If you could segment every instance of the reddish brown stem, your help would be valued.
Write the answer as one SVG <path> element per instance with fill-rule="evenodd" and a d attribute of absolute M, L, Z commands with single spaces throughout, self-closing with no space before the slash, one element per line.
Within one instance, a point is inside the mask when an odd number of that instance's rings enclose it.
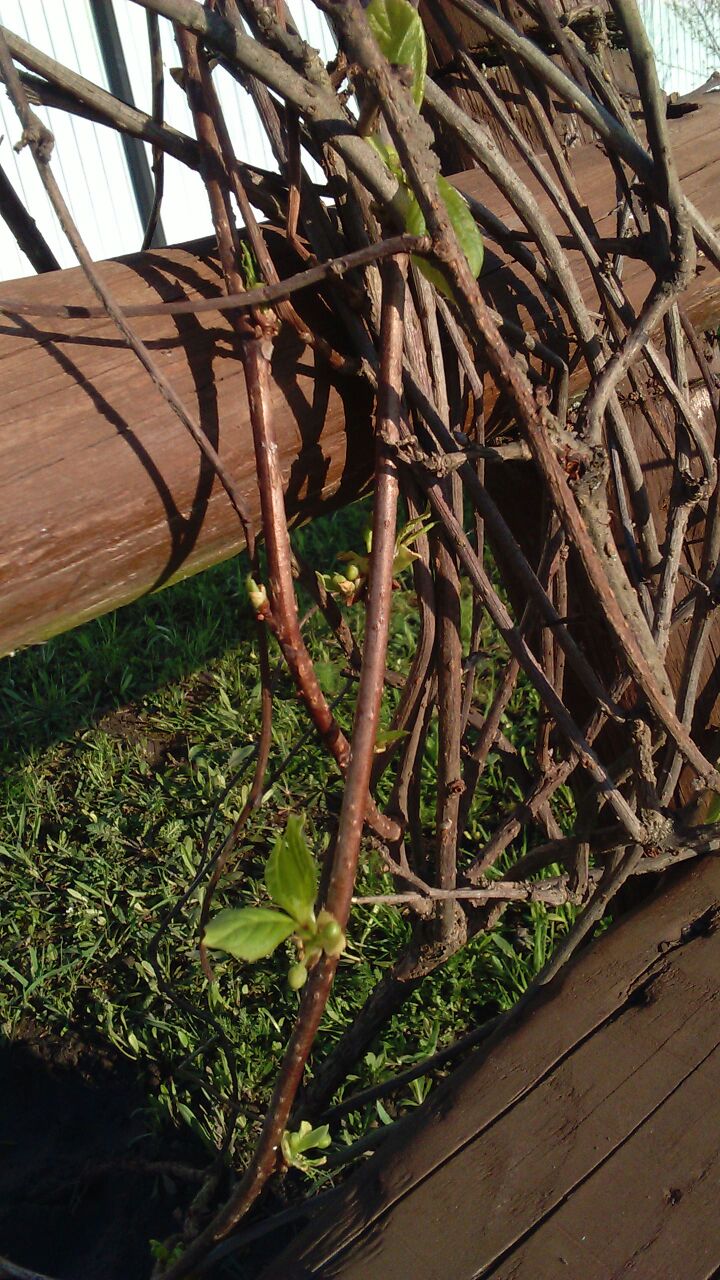
<path fill-rule="evenodd" d="M 406 259 L 399 263 L 389 262 L 384 269 L 382 350 L 376 436 L 376 484 L 364 654 L 358 693 L 351 752 L 326 905 L 344 928 L 349 914 L 367 804 L 369 782 L 380 711 L 389 627 L 397 511 L 398 481 L 393 447 L 397 441 L 401 403 L 403 316 Z M 230 1199 L 207 1228 L 165 1274 L 165 1280 L 182 1280 L 217 1240 L 227 1235 L 252 1206 L 277 1166 L 280 1143 L 332 985 L 338 958 L 324 956 L 311 971 L 297 1021 L 276 1083 L 257 1147 L 243 1178 Z M 260 425 L 265 417 L 267 367 L 258 341 L 245 345 L 252 360 L 248 382 L 249 394 L 256 397 L 256 415 Z M 271 585 L 275 591 L 286 589 L 290 566 L 289 554 L 286 563 L 280 539 L 272 539 Z M 258 467 L 261 484 L 271 498 L 274 491 L 272 471 L 277 459 L 265 441 L 259 441 Z"/>
<path fill-rule="evenodd" d="M 372 544 L 363 658 L 353 730 L 351 759 L 348 771 L 327 903 L 328 909 L 343 923 L 348 919 L 380 713 L 390 619 L 398 495 L 398 480 L 395 450 L 399 437 L 402 389 L 403 320 L 407 259 L 386 263 L 383 272 L 383 306 L 381 328 L 381 358 L 376 437 L 375 497 L 373 511 Z"/>
<path fill-rule="evenodd" d="M 318 732 L 342 770 L 346 769 L 350 754 L 349 745 L 328 706 L 300 631 L 292 571 L 292 552 L 285 514 L 283 485 L 277 443 L 270 411 L 270 361 L 273 345 L 268 339 L 256 338 L 243 343 L 242 355 L 250 407 L 267 558 L 273 630 L 303 701 Z"/>
<path fill-rule="evenodd" d="M 445 545 L 440 542 L 436 556 L 436 598 L 439 624 L 437 640 L 436 663 L 438 687 L 438 772 L 437 785 L 435 859 L 437 885 L 443 889 L 449 890 L 455 887 L 459 813 L 464 788 L 461 765 L 462 707 L 462 647 L 460 633 L 460 580 L 455 560 Z M 453 902 L 446 902 L 441 917 L 441 930 L 444 937 L 450 933 L 454 921 Z"/>

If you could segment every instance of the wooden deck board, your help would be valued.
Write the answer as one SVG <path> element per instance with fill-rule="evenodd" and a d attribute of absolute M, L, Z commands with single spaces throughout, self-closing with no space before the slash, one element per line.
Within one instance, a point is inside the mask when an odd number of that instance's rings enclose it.
<path fill-rule="evenodd" d="M 560 1275 L 579 1278 L 597 1274 L 600 1280 L 619 1280 L 627 1275 L 649 1280 L 704 1280 L 714 1275 L 720 1262 L 720 1233 L 717 1226 L 720 1191 L 720 1110 L 716 1103 L 720 1086 L 720 1046 L 716 1045 L 608 1160 L 498 1266 L 478 1273 L 496 1280 L 549 1280 Z"/>
<path fill-rule="evenodd" d="M 720 1231 L 716 1230 L 720 1106 L 715 1105 L 720 1067 L 720 930 L 715 927 L 720 894 L 720 863 L 711 860 L 697 866 L 583 954 L 556 988 L 542 996 L 511 1032 L 480 1051 L 443 1085 L 411 1126 L 350 1180 L 341 1205 L 314 1223 L 262 1280 L 308 1276 L 428 1280 L 468 1280 L 472 1277 L 607 1279 L 627 1274 L 651 1280 L 662 1276 L 704 1280 L 720 1265 Z"/>
<path fill-rule="evenodd" d="M 662 960 L 616 1016 L 566 1057 L 537 1086 L 499 1120 L 394 1206 L 382 1221 L 384 1275 L 402 1275 L 403 1260 L 417 1235 L 417 1221 L 440 1238 L 449 1219 L 453 1221 L 453 1275 L 459 1277 L 492 1274 L 493 1263 L 544 1220 L 546 1216 L 619 1149 L 720 1041 L 720 994 L 707 969 L 720 961 L 720 935 L 715 935 L 710 949 L 706 939 L 697 939 L 683 950 L 679 963 Z M 354 1279 L 364 1274 L 363 1242 L 356 1253 L 347 1254 L 341 1275 Z M 486 1206 L 486 1213 L 459 1213 L 463 1202 Z M 441 1280 L 445 1264 L 439 1257 L 428 1274 Z M 637 994 L 649 1004 L 633 1003 Z"/>

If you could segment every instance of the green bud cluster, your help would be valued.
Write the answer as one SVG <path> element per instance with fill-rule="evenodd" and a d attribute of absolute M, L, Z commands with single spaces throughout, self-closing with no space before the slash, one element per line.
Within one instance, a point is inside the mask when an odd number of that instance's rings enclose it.
<path fill-rule="evenodd" d="M 300 990 L 307 980 L 308 972 L 323 956 L 338 957 L 347 946 L 344 931 L 332 913 L 323 908 L 315 915 L 315 903 L 318 886 L 318 869 L 304 838 L 301 819 L 291 815 L 284 834 L 278 837 L 265 868 L 265 882 L 270 897 L 279 909 L 263 907 L 247 907 L 223 910 L 208 923 L 205 933 L 205 945 L 222 950 L 240 959 L 252 962 L 272 954 L 281 943 L 291 938 L 297 947 L 298 958 L 288 971 L 288 982 L 292 990 Z"/>

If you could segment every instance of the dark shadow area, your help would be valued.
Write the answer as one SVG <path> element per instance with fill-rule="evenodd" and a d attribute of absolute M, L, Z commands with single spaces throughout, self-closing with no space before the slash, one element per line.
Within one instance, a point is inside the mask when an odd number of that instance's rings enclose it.
<path fill-rule="evenodd" d="M 151 1241 L 162 1242 L 179 1230 L 210 1162 L 208 1152 L 184 1127 L 182 1134 L 167 1127 L 158 1135 L 149 1130 L 146 1093 L 153 1088 L 153 1077 L 99 1043 L 90 1043 L 72 1031 L 60 1038 L 28 1021 L 12 1039 L 0 1038 L 0 1087 L 4 1101 L 0 1119 L 0 1256 L 59 1280 L 149 1280 L 154 1264 Z M 318 1210 L 312 1199 L 305 1211 L 301 1202 L 271 1193 L 261 1212 L 251 1214 L 237 1243 L 229 1241 L 214 1251 L 218 1258 L 204 1273 L 211 1280 L 252 1280 L 282 1252 Z M 333 1196 L 317 1196 L 319 1205 Z M 221 1201 L 229 1189 L 224 1185 L 220 1194 Z"/>
<path fill-rule="evenodd" d="M 242 555 L 161 592 L 106 615 L 40 645 L 21 651 L 0 661 L 0 738 L 6 758 L 16 769 L 28 753 L 46 747 L 96 723 L 103 716 L 140 699 L 171 682 L 184 679 L 222 656 L 229 648 L 250 638 L 252 622 L 242 583 L 247 563 Z"/>
<path fill-rule="evenodd" d="M 199 1184 L 195 1175 L 207 1162 L 207 1155 L 185 1131 L 182 1137 L 163 1135 L 162 1143 L 148 1132 L 145 1090 L 138 1068 L 69 1034 L 59 1039 L 28 1023 L 13 1041 L 0 1040 L 0 1087 L 4 1103 L 0 1116 L 0 1255 L 63 1280 L 145 1280 L 153 1269 L 149 1240 L 162 1239 L 177 1229 L 176 1213 L 183 1213 Z"/>
<path fill-rule="evenodd" d="M 486 246 L 482 280 L 487 299 L 504 321 L 513 323 L 524 331 L 528 330 L 528 315 L 536 336 L 566 362 L 570 360 L 574 345 L 568 333 L 566 320 L 551 293 L 530 277 L 518 263 L 506 261 Z"/>
<path fill-rule="evenodd" d="M 173 317 L 181 344 L 186 352 L 196 391 L 197 406 L 191 405 L 191 412 L 197 415 L 198 424 L 212 447 L 218 452 L 220 441 L 220 422 L 215 381 L 213 375 L 213 334 L 206 338 L 204 329 L 195 316 Z M 194 547 L 206 516 L 208 504 L 215 481 L 215 472 L 209 461 L 198 451 L 198 475 L 188 518 L 168 522 L 172 537 L 171 552 L 166 564 L 153 585 L 153 590 L 161 587 L 178 571 Z M 187 285 L 204 297 L 211 296 L 212 290 L 199 273 L 172 262 L 168 263 L 158 254 L 139 273 L 163 301 L 171 301 L 177 292 L 177 284 L 165 278 L 163 270 L 171 270 L 177 279 L 184 278 Z M 234 356 L 240 358 L 236 350 Z"/>

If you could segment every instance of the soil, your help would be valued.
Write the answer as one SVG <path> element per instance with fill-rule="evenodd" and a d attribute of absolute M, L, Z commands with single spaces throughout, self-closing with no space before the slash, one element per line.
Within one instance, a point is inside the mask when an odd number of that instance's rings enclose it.
<path fill-rule="evenodd" d="M 199 1183 L 179 1175 L 176 1164 L 199 1171 L 207 1162 L 207 1154 L 190 1138 L 164 1135 L 162 1141 L 148 1131 L 147 1083 L 135 1065 L 73 1034 L 60 1037 L 44 1033 L 37 1025 L 28 1022 L 10 1039 L 0 1043 L 0 1256 L 63 1280 L 146 1280 L 153 1266 L 149 1239 L 164 1239 L 175 1229 Z M 146 1167 L 161 1160 L 163 1172 Z"/>
<path fill-rule="evenodd" d="M 98 721 L 98 727 L 110 736 L 132 744 L 141 744 L 149 766 L 157 772 L 162 772 L 166 767 L 187 761 L 188 745 L 186 735 L 181 733 L 169 734 L 155 731 L 150 735 L 143 717 L 132 707 L 120 707 L 108 713 Z"/>

